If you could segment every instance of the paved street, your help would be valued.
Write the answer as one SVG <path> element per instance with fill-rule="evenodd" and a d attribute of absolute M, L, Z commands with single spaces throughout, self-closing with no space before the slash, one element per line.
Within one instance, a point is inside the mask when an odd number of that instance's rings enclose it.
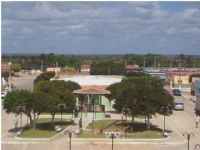
<path fill-rule="evenodd" d="M 185 111 L 174 111 L 173 115 L 166 117 L 166 126 L 167 130 L 171 131 L 169 134 L 169 138 L 160 140 L 125 140 L 127 141 L 121 140 L 114 140 L 114 150 L 130 150 L 134 149 L 141 150 L 169 150 L 173 149 L 182 150 L 187 150 L 187 142 L 186 137 L 182 136 L 184 132 L 193 132 L 195 135 L 195 137 L 191 137 L 190 143 L 190 149 L 194 149 L 194 144 L 200 144 L 200 127 L 195 129 L 194 114 L 194 103 L 188 100 L 182 96 L 179 96 L 174 99 L 184 102 L 185 106 Z M 53 139 L 48 141 L 40 140 L 21 140 L 13 138 L 16 135 L 7 131 L 13 128 L 13 122 L 14 114 L 6 114 L 2 109 L 2 150 L 36 150 L 34 149 L 41 150 L 45 149 L 52 150 L 68 150 L 69 148 L 68 138 L 64 134 L 60 134 L 60 135 Z M 72 149 L 81 150 L 111 150 L 111 139 L 105 139 L 102 141 L 90 141 L 84 140 L 80 141 L 79 139 L 73 138 L 72 141 Z M 151 119 L 152 124 L 158 125 L 159 127 L 163 128 L 163 115 L 157 115 Z M 23 83 L 21 83 L 19 87 L 27 86 Z M 25 123 L 26 117 L 23 115 L 24 125 Z M 27 78 L 30 82 L 30 77 L 24 77 Z M 182 93 L 186 95 L 190 93 Z M 18 85 L 16 81 L 16 88 Z M 17 82 L 22 81 L 23 80 L 22 79 Z"/>
<path fill-rule="evenodd" d="M 13 84 L 15 85 L 17 89 L 22 89 L 31 90 L 33 86 L 33 83 L 34 79 L 38 76 L 36 75 L 30 75 L 27 73 L 20 73 L 20 75 L 19 73 L 20 77 L 13 77 L 12 80 L 12 84 Z"/>

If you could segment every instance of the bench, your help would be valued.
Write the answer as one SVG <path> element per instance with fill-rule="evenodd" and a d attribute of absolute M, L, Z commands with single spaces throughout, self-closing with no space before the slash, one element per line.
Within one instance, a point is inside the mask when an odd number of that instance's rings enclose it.
<path fill-rule="evenodd" d="M 58 132 L 62 131 L 62 127 L 58 126 L 53 127 L 55 128 L 56 132 Z"/>
<path fill-rule="evenodd" d="M 167 132 L 163 130 L 163 133 L 164 137 L 168 137 L 168 133 Z"/>
<path fill-rule="evenodd" d="M 23 130 L 21 130 L 23 129 L 19 130 L 16 134 L 18 138 L 21 134 Z"/>
<path fill-rule="evenodd" d="M 81 133 L 81 129 L 77 129 L 76 131 L 75 129 L 75 135 L 79 135 Z"/>

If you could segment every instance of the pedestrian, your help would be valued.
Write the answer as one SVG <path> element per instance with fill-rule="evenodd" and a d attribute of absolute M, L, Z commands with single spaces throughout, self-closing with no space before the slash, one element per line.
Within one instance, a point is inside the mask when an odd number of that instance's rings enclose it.
<path fill-rule="evenodd" d="M 195 118 L 196 128 L 198 128 L 199 120 L 200 122 L 200 118 L 197 114 Z"/>
<path fill-rule="evenodd" d="M 16 114 L 13 120 L 15 127 L 16 130 L 17 128 L 19 119 L 18 121 L 18 119 L 17 114 Z"/>

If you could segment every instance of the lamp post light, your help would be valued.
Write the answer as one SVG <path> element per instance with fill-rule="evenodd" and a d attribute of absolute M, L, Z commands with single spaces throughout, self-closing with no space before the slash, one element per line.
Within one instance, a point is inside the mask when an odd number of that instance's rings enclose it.
<path fill-rule="evenodd" d="M 194 148 L 194 150 L 197 150 L 197 146 L 199 149 L 200 150 L 200 144 L 196 144 Z"/>
<path fill-rule="evenodd" d="M 71 150 L 71 139 L 74 132 L 75 135 L 75 132 L 73 131 L 67 131 L 66 130 L 65 135 L 68 134 L 69 140 L 69 150 Z"/>
<path fill-rule="evenodd" d="M 183 134 L 184 137 L 186 135 L 187 136 L 188 144 L 188 150 L 189 150 L 189 146 L 190 142 L 189 144 L 191 136 L 195 137 L 194 136 L 194 133 L 193 132 L 189 133 L 185 132 Z"/>
<path fill-rule="evenodd" d="M 164 120 L 164 128 L 163 129 L 165 133 L 165 117 L 167 112 L 169 112 L 169 107 L 167 106 L 163 106 L 165 107 L 161 107 L 161 111 L 163 112 Z"/>
<path fill-rule="evenodd" d="M 114 146 L 114 142 L 113 144 L 114 140 L 114 137 L 115 139 L 117 135 L 118 137 L 119 133 L 117 132 L 115 132 L 111 131 L 113 132 L 108 132 L 108 135 L 109 133 L 111 140 L 112 138 L 112 150 L 113 150 Z"/>
<path fill-rule="evenodd" d="M 61 114 L 61 128 L 62 126 L 62 113 L 65 108 L 66 105 L 63 103 L 59 103 L 58 106 L 59 110 L 60 108 Z"/>
<path fill-rule="evenodd" d="M 127 116 L 130 112 L 130 108 L 124 107 L 122 110 L 123 114 L 124 113 L 126 117 L 126 124 L 127 122 Z M 127 137 L 126 132 L 126 125 L 124 131 L 125 129 L 125 137 Z"/>
<path fill-rule="evenodd" d="M 25 106 L 20 105 L 18 106 L 17 107 L 17 112 L 21 113 L 20 114 L 20 116 L 21 120 L 20 118 L 21 127 L 22 129 L 22 116 L 22 112 L 24 112 L 26 108 L 25 107 Z"/>
<path fill-rule="evenodd" d="M 92 112 L 93 110 L 93 114 L 92 127 L 92 134 L 94 129 L 93 126 L 94 128 L 94 95 L 91 95 L 90 98 L 92 102 L 93 107 Z"/>

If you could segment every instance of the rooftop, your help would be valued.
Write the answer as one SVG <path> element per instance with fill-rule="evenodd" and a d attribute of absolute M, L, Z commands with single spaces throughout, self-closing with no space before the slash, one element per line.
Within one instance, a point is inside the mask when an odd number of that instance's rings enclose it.
<path fill-rule="evenodd" d="M 100 87 L 94 86 L 90 86 L 92 87 L 87 87 L 77 90 L 73 91 L 73 93 L 78 94 L 82 94 L 89 95 L 87 94 L 97 95 L 102 94 L 103 95 L 107 94 L 111 94 L 111 92 Z"/>
<path fill-rule="evenodd" d="M 58 79 L 59 80 L 72 81 L 77 83 L 82 86 L 108 86 L 115 83 L 121 82 L 121 81 L 123 78 L 123 76 L 109 75 L 71 75 L 73 76 L 69 76 Z"/>

